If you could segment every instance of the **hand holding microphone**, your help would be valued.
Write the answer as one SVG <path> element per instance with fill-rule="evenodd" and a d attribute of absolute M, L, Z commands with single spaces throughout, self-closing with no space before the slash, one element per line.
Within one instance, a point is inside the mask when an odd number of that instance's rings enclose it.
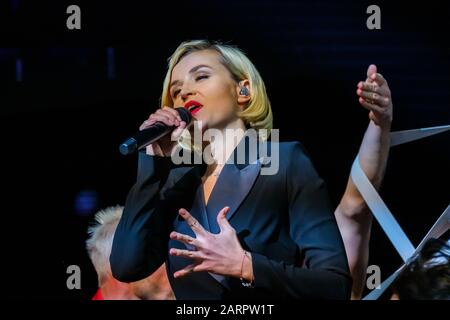
<path fill-rule="evenodd" d="M 177 140 L 183 131 L 187 124 L 191 121 L 192 117 L 188 110 L 182 107 L 174 108 L 164 106 L 164 107 L 151 114 L 147 120 L 143 122 L 139 129 L 140 132 L 131 137 L 120 145 L 120 152 L 125 155 L 130 154 L 147 146 L 147 154 L 166 157 L 171 155 L 173 148 L 176 146 Z"/>

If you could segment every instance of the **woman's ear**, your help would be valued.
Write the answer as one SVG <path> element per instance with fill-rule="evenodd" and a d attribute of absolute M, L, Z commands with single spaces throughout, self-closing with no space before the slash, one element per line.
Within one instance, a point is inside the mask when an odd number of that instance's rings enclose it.
<path fill-rule="evenodd" d="M 251 98 L 250 85 L 250 81 L 246 79 L 241 81 L 240 81 L 236 87 L 237 93 L 237 101 L 238 105 L 244 109 L 246 105 L 247 105 Z"/>

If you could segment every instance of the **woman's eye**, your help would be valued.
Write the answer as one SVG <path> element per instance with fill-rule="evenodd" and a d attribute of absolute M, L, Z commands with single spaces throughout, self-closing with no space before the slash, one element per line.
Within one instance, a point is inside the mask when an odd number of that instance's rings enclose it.
<path fill-rule="evenodd" d="M 200 75 L 202 76 L 198 76 L 196 79 L 196 81 L 198 81 L 202 79 L 209 78 L 209 76 L 207 75 Z"/>
<path fill-rule="evenodd" d="M 178 95 L 180 91 L 181 90 L 177 90 L 173 92 L 173 98 L 176 98 Z"/>

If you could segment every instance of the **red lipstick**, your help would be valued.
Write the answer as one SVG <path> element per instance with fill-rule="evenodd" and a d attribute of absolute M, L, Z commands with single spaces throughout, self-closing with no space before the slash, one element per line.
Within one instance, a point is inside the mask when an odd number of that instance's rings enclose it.
<path fill-rule="evenodd" d="M 203 106 L 202 104 L 194 100 L 190 100 L 183 106 L 191 112 L 192 116 L 194 116 Z"/>

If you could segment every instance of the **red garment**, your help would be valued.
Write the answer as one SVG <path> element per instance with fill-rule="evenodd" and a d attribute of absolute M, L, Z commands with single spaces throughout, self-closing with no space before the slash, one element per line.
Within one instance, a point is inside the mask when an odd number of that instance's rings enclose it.
<path fill-rule="evenodd" d="M 104 300 L 100 287 L 94 296 L 93 296 L 92 300 Z"/>

